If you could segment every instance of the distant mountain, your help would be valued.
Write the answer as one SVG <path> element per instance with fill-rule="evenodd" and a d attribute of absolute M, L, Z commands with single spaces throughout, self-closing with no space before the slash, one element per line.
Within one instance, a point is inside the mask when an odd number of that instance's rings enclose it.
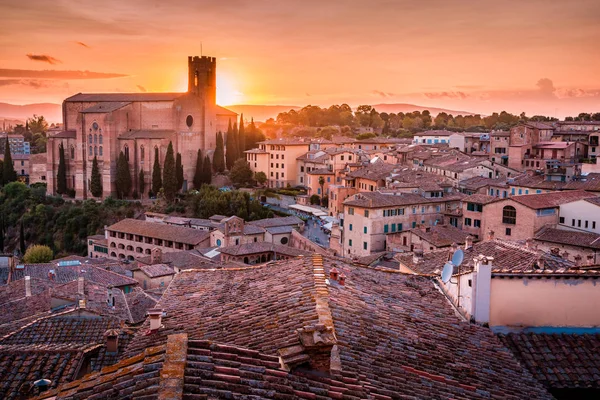
<path fill-rule="evenodd" d="M 302 108 L 297 106 L 271 105 L 233 105 L 224 107 L 239 114 L 244 114 L 244 119 L 249 121 L 253 117 L 255 121 L 259 121 L 263 122 L 270 118 L 276 118 L 279 113 L 286 112 L 290 111 L 291 109 L 298 110 Z"/>
<path fill-rule="evenodd" d="M 444 112 L 448 114 L 452 114 L 453 116 L 460 115 L 473 115 L 478 114 L 473 112 L 465 111 L 460 111 L 440 108 L 423 106 L 416 105 L 403 103 L 398 103 L 394 104 L 377 104 L 372 106 L 379 112 L 394 113 L 402 112 L 403 113 L 418 111 L 421 112 L 425 110 L 429 110 L 432 116 L 436 117 L 438 113 Z"/>
<path fill-rule="evenodd" d="M 49 123 L 53 123 L 62 122 L 62 108 L 60 104 L 47 103 L 43 103 L 23 105 L 16 105 L 5 103 L 0 103 L 0 121 L 7 119 L 15 119 L 24 121 L 36 114 L 37 115 L 43 115 Z"/>

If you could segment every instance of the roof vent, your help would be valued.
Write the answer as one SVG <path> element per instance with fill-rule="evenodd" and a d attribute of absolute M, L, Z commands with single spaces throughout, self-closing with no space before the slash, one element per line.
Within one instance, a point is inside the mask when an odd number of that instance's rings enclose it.
<path fill-rule="evenodd" d="M 46 379 L 40 379 L 36 381 L 35 381 L 33 385 L 37 388 L 39 392 L 44 392 L 48 390 L 49 389 L 52 382 L 50 380 Z"/>
<path fill-rule="evenodd" d="M 148 313 L 150 321 L 150 332 L 155 332 L 163 326 L 162 323 L 163 310 L 160 308 L 154 308 L 156 309 L 152 309 L 148 310 Z"/>
<path fill-rule="evenodd" d="M 118 353 L 118 340 L 120 332 L 118 330 L 114 329 L 110 329 L 105 332 L 104 336 L 106 340 L 106 351 L 107 353 L 116 354 Z"/>

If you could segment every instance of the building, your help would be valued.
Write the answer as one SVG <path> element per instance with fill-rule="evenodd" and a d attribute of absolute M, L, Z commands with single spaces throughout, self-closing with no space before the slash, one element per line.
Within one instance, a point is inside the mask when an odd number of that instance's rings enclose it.
<path fill-rule="evenodd" d="M 414 229 L 393 233 L 387 234 L 386 239 L 387 251 L 394 252 L 403 252 L 412 251 L 415 249 L 420 249 L 424 252 L 436 250 L 450 246 L 454 244 L 464 244 L 469 234 L 469 233 L 450 225 L 421 226 Z"/>
<path fill-rule="evenodd" d="M 210 232 L 210 247 L 222 247 L 237 246 L 249 243 L 258 242 L 263 242 L 265 239 L 265 229 L 255 225 L 247 224 L 245 222 L 242 218 L 235 216 L 231 216 L 222 219 L 215 229 Z"/>
<path fill-rule="evenodd" d="M 267 183 L 268 187 L 275 188 L 284 188 L 290 186 L 297 186 L 299 179 L 298 175 L 297 158 L 303 155 L 310 150 L 310 141 L 303 138 L 299 139 L 289 139 L 274 139 L 261 142 L 258 143 L 259 148 L 246 151 L 246 158 L 253 172 L 264 172 L 268 179 Z"/>
<path fill-rule="evenodd" d="M 533 242 L 537 248 L 543 251 L 557 255 L 564 259 L 573 261 L 576 265 L 583 266 L 595 266 L 600 265 L 600 235 L 594 233 L 578 231 L 568 231 L 551 227 L 546 227 L 539 231 L 533 239 Z"/>
<path fill-rule="evenodd" d="M 235 262 L 252 265 L 278 260 L 285 260 L 301 256 L 309 256 L 313 253 L 288 246 L 275 243 L 263 242 L 246 243 L 246 244 L 224 247 L 217 250 L 220 254 L 220 261 L 225 262 Z"/>
<path fill-rule="evenodd" d="M 136 267 L 131 269 L 134 279 L 138 281 L 143 290 L 160 288 L 158 289 L 165 289 L 173 278 L 176 272 L 172 267 L 164 264 L 155 264 L 149 265 L 141 264 Z"/>
<path fill-rule="evenodd" d="M 489 156 L 491 161 L 497 163 L 508 166 L 509 140 L 510 136 L 510 132 L 506 131 L 495 131 L 490 133 L 490 152 Z"/>
<path fill-rule="evenodd" d="M 483 239 L 485 233 L 483 229 L 484 225 L 483 223 L 484 207 L 489 204 L 499 199 L 497 197 L 481 194 L 473 194 L 462 199 L 462 230 L 477 239 Z"/>
<path fill-rule="evenodd" d="M 559 218 L 558 227 L 562 229 L 580 231 L 600 234 L 600 197 L 591 197 L 583 199 L 561 204 L 559 211 Z"/>
<path fill-rule="evenodd" d="M 29 184 L 32 185 L 38 183 L 42 183 L 47 184 L 47 179 L 46 160 L 47 156 L 46 153 L 42 153 L 38 154 L 33 154 L 29 156 Z"/>
<path fill-rule="evenodd" d="M 30 154 L 30 142 L 26 141 L 23 135 L 15 134 L 6 134 L 4 135 L 0 135 L 0 149 L 5 149 L 6 144 L 6 140 L 8 139 L 10 148 L 10 152 L 14 155 L 19 154 Z"/>
<path fill-rule="evenodd" d="M 145 187 L 150 187 L 155 150 L 159 149 L 159 163 L 163 164 L 168 145 L 172 142 L 175 153 L 181 153 L 184 170 L 184 191 L 193 180 L 198 149 L 202 149 L 204 154 L 211 154 L 216 146 L 216 135 L 218 131 L 226 132 L 229 120 L 236 120 L 236 114 L 216 105 L 216 58 L 204 57 L 188 57 L 188 91 L 184 93 L 130 93 L 76 94 L 63 101 L 63 131 L 48 137 L 47 152 L 47 165 L 48 193 L 55 194 L 60 145 L 64 148 L 68 189 L 75 190 L 76 198 L 83 199 L 91 197 L 90 186 L 92 159 L 97 156 L 103 187 L 103 197 L 116 193 L 116 161 L 122 151 L 129 163 L 134 189 L 140 186 L 138 180 L 140 170 L 144 170 L 146 182 Z"/>
<path fill-rule="evenodd" d="M 451 135 L 455 134 L 454 132 L 443 130 L 430 130 L 424 132 L 416 133 L 413 138 L 413 144 L 449 144 Z"/>
<path fill-rule="evenodd" d="M 123 260 L 133 260 L 137 257 L 141 257 L 145 255 L 150 255 L 153 249 L 158 248 L 164 253 L 210 247 L 211 233 L 190 228 L 173 226 L 132 219 L 125 219 L 105 228 L 105 237 L 108 244 L 109 258 Z M 96 246 L 98 241 L 92 240 L 92 246 Z M 92 252 L 88 243 L 88 253 Z"/>
<path fill-rule="evenodd" d="M 11 154 L 14 169 L 17 174 L 18 179 L 24 182 L 28 182 L 30 171 L 30 154 Z M 0 156 L 0 159 L 3 163 L 4 159 L 4 155 L 3 152 Z"/>
<path fill-rule="evenodd" d="M 524 170 L 524 160 L 532 157 L 533 151 L 533 147 L 540 142 L 550 141 L 554 132 L 554 127 L 546 123 L 529 121 L 531 122 L 521 123 L 510 130 L 508 162 L 509 167 L 516 170 Z"/>

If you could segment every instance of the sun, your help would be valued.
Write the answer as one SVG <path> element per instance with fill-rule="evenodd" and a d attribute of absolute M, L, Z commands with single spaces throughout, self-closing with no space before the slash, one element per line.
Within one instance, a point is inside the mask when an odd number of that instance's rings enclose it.
<path fill-rule="evenodd" d="M 217 104 L 224 106 L 238 104 L 244 99 L 244 94 L 238 90 L 236 88 L 235 80 L 231 77 L 225 74 L 217 72 L 216 81 L 217 79 L 216 98 Z"/>

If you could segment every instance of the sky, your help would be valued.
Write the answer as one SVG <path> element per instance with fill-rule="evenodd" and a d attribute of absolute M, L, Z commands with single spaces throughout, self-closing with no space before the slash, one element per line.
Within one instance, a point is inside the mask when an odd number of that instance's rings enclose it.
<path fill-rule="evenodd" d="M 0 5 L 0 103 L 25 104 L 46 102 L 59 103 L 66 97 L 79 92 L 139 92 L 186 91 L 187 55 L 209 55 L 217 58 L 217 98 L 219 104 L 309 105 L 407 103 L 487 114 L 501 110 L 561 117 L 600 110 L 600 22 L 600 0 L 338 0 L 334 1 L 310 0 L 295 1 L 277 0 L 128 0 L 78 1 L 56 0 L 1 0 Z"/>

